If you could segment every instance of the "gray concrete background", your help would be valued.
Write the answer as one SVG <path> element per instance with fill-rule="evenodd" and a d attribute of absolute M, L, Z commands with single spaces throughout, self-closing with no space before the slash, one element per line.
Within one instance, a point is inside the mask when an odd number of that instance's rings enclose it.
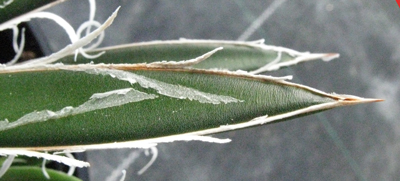
<path fill-rule="evenodd" d="M 273 75 L 295 75 L 293 82 L 302 83 L 329 92 L 352 94 L 365 97 L 384 98 L 386 102 L 334 109 L 322 113 L 275 124 L 215 135 L 216 137 L 233 139 L 232 143 L 221 145 L 196 142 L 163 144 L 158 146 L 159 156 L 154 164 L 140 177 L 135 173 L 150 160 L 141 151 L 134 163 L 127 170 L 127 180 L 396 180 L 400 179 L 400 130 L 399 113 L 400 81 L 399 77 L 400 67 L 400 9 L 395 1 L 383 0 L 354 1 L 314 0 L 285 1 L 274 13 L 248 40 L 265 39 L 267 44 L 283 46 L 301 51 L 322 52 L 336 52 L 341 54 L 340 58 L 330 62 L 313 62 L 271 73 Z M 189 1 L 179 0 L 167 1 L 145 0 L 97 0 L 96 20 L 103 22 L 117 6 L 122 6 L 119 15 L 112 26 L 106 32 L 106 38 L 102 46 L 114 45 L 142 41 L 176 39 L 180 37 L 202 39 L 215 39 L 236 40 L 264 10 L 269 7 L 272 1 L 251 0 Z M 134 149 L 94 151 L 87 152 L 87 157 L 92 166 L 89 170 L 91 180 L 104 180 Z M 71 0 L 51 9 L 71 23 L 76 28 L 89 17 L 88 2 L 79 0 Z M 43 46 L 53 51 L 57 50 L 68 43 L 67 36 L 53 23 L 43 20 L 36 20 L 36 32 L 49 41 Z"/>

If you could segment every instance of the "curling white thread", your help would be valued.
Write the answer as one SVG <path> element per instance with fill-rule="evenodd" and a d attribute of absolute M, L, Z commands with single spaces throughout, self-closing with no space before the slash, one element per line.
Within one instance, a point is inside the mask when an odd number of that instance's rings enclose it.
<path fill-rule="evenodd" d="M 44 159 L 43 159 L 41 168 L 42 170 L 43 175 L 47 178 L 45 179 L 50 179 L 50 177 L 46 169 L 45 164 L 46 166 L 46 161 L 48 160 Z M 47 154 L 47 151 L 44 153 Z"/>
<path fill-rule="evenodd" d="M 24 48 L 25 42 L 25 28 L 22 29 L 21 36 L 21 41 L 19 46 L 18 47 L 17 40 L 19 32 L 18 27 L 14 26 L 16 27 L 11 28 L 13 29 L 13 47 L 16 54 L 13 59 L 6 63 L 6 65 L 12 65 L 16 63 L 21 56 Z"/>
<path fill-rule="evenodd" d="M 19 23 L 28 21 L 34 18 L 44 18 L 52 20 L 65 30 L 71 41 L 72 45 L 76 43 L 81 37 L 81 32 L 86 28 L 86 36 L 93 35 L 93 33 L 90 33 L 91 27 L 93 26 L 103 30 L 105 29 L 100 23 L 94 20 L 95 11 L 96 9 L 95 4 L 95 0 L 89 0 L 90 8 L 89 20 L 81 24 L 76 33 L 70 24 L 66 20 L 59 16 L 53 13 L 47 12 L 39 12 L 29 13 L 11 20 L 1 25 L 0 26 L 0 31 L 10 28 L 15 29 Z M 101 52 L 95 55 L 89 55 L 84 51 L 92 49 L 98 46 L 102 41 L 104 37 L 104 31 L 100 31 L 93 39 L 99 35 L 98 41 L 97 41 L 90 46 L 86 48 L 82 47 L 85 45 L 83 45 L 74 49 L 75 53 L 75 61 L 77 56 L 78 52 L 82 54 L 86 58 L 92 59 L 100 56 L 105 52 Z M 21 54 L 17 54 L 13 60 L 9 61 L 6 65 L 13 65 L 19 58 Z M 18 50 L 22 52 L 24 41 L 22 39 L 20 47 Z M 14 29 L 14 40 L 18 33 Z M 4 2 L 5 5 L 9 5 L 12 1 Z M 14 45 L 14 50 L 16 50 L 15 45 L 16 39 L 13 43 Z M 92 40 L 86 39 L 88 40 L 87 44 Z M 58 54 L 54 53 L 53 56 Z M 49 58 L 48 56 L 43 58 Z M 24 35 L 21 36 L 24 38 Z"/>
<path fill-rule="evenodd" d="M 60 17 L 51 13 L 44 12 L 40 12 L 26 15 L 21 18 L 23 19 L 16 19 L 12 21 L 5 25 L 4 24 L 0 25 L 0 30 L 11 28 L 17 24 L 24 21 L 28 21 L 32 18 L 36 18 L 39 16 L 44 18 L 48 18 L 54 16 L 52 19 L 56 17 L 57 21 L 66 31 L 70 38 L 73 43 L 69 45 L 57 52 L 50 55 L 49 56 L 31 60 L 18 64 L 11 66 L 0 66 L 0 69 L 8 69 L 10 70 L 15 69 L 19 69 L 52 63 L 57 60 L 71 54 L 72 53 L 78 51 L 84 46 L 88 44 L 98 36 L 103 33 L 104 29 L 111 25 L 111 24 L 117 15 L 119 8 L 119 6 L 108 19 L 98 28 L 84 37 L 79 39 L 72 27 L 64 20 Z"/>
<path fill-rule="evenodd" d="M 152 157 L 150 161 L 140 170 L 138 171 L 138 175 L 140 175 L 144 173 L 155 161 L 158 156 L 158 149 L 155 147 L 150 147 L 152 148 L 148 149 L 145 150 L 145 154 L 147 157 L 150 153 L 149 154 L 149 150 L 151 151 Z"/>
<path fill-rule="evenodd" d="M 129 168 L 131 164 L 133 164 L 136 159 L 140 156 L 140 152 L 139 150 L 135 150 L 130 153 L 130 154 L 125 157 L 124 158 L 118 166 L 112 170 L 111 174 L 104 180 L 107 181 L 116 181 L 119 176 L 122 170 L 123 171 Z"/>
<path fill-rule="evenodd" d="M 75 171 L 76 167 L 74 166 L 70 166 L 69 171 L 68 169 L 67 175 L 68 175 L 72 176 Z M 75 159 L 73 155 L 70 153 L 66 152 L 65 154 L 68 158 Z"/>
<path fill-rule="evenodd" d="M 124 181 L 126 177 L 126 170 L 122 170 L 121 173 L 122 171 L 122 175 L 119 181 Z"/>

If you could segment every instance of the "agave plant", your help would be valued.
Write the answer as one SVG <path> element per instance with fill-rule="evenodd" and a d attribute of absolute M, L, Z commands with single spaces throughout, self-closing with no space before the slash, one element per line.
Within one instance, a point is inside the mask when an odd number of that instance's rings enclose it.
<path fill-rule="evenodd" d="M 327 61 L 340 56 L 335 53 L 315 53 L 301 52 L 281 47 L 265 45 L 263 40 L 247 42 L 243 41 L 197 40 L 185 39 L 136 43 L 111 47 L 96 48 L 104 35 L 104 31 L 117 17 L 118 9 L 102 24 L 94 20 L 95 2 L 90 0 L 91 6 L 89 20 L 75 30 L 63 18 L 43 10 L 64 1 L 41 0 L 39 1 L 7 0 L 0 7 L 0 31 L 10 29 L 15 33 L 13 45 L 16 55 L 12 60 L 0 66 L 0 153 L 3 157 L 0 176 L 8 180 L 19 179 L 38 180 L 42 179 L 67 180 L 80 180 L 71 175 L 75 167 L 88 167 L 89 163 L 74 159 L 71 153 L 95 149 L 126 148 L 153 148 L 159 143 L 195 140 L 216 143 L 228 143 L 230 139 L 221 139 L 209 136 L 216 133 L 231 131 L 283 121 L 341 106 L 380 101 L 379 99 L 369 99 L 340 94 L 328 93 L 303 85 L 290 82 L 291 76 L 275 77 L 265 75 L 266 72 L 308 61 L 321 59 Z M 25 61 L 19 61 L 24 45 L 24 30 L 22 30 L 19 45 L 17 40 L 20 33 L 16 25 L 33 18 L 47 18 L 53 20 L 63 27 L 70 38 L 71 44 L 49 56 Z M 60 162 L 73 168 L 67 174 L 43 167 L 47 160 Z M 33 159 L 28 157 L 43 158 L 43 162 Z M 97 38 L 96 43 L 86 46 Z"/>

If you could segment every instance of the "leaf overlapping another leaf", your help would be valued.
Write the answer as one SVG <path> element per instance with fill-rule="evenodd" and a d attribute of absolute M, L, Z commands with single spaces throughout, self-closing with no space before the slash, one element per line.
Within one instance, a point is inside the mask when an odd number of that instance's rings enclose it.
<path fill-rule="evenodd" d="M 90 56 L 81 48 L 98 36 L 111 24 L 119 8 L 110 17 L 103 25 L 93 22 L 95 5 L 93 0 L 90 3 L 90 18 L 75 32 L 67 22 L 63 23 L 67 27 L 72 43 L 60 51 L 47 57 L 13 65 L 23 50 L 24 37 L 22 34 L 20 46 L 13 46 L 17 56 L 6 65 L 0 65 L 0 156 L 9 156 L 2 168 L 0 175 L 5 172 L 15 156 L 20 155 L 43 158 L 60 162 L 71 166 L 86 167 L 89 163 L 62 156 L 38 152 L 61 150 L 65 153 L 94 149 L 134 147 L 148 148 L 162 142 L 198 140 L 217 143 L 225 143 L 229 140 L 202 136 L 211 134 L 245 128 L 284 120 L 336 107 L 361 103 L 380 101 L 376 99 L 367 99 L 345 95 L 330 94 L 302 85 L 286 82 L 287 77 L 277 78 L 255 74 L 297 64 L 306 61 L 319 59 L 328 60 L 338 57 L 338 54 L 314 54 L 296 51 L 281 47 L 265 45 L 263 40 L 251 42 L 210 40 L 182 40 L 145 42 L 93 50 L 96 56 Z M 63 1 L 43 0 L 37 1 L 31 6 L 28 1 L 4 2 L 4 6 L 0 5 L 0 24 L 0 29 L 13 28 L 16 45 L 18 31 L 16 25 L 33 17 L 50 17 L 50 13 L 37 13 L 7 21 L 21 13 L 15 9 L 22 8 L 22 13 L 34 10 L 44 9 Z M 21 178 L 27 176 L 28 179 L 45 179 L 39 167 L 13 167 L 5 174 L 5 179 Z M 76 62 L 71 54 L 78 51 L 86 57 L 95 57 L 107 50 L 106 54 L 95 60 L 80 59 Z M 75 179 L 60 173 L 50 171 L 51 178 L 60 179 Z M 87 27 L 87 36 L 78 40 L 80 32 Z M 99 26 L 94 32 L 90 33 L 90 26 Z M 223 46 L 224 50 L 212 55 Z M 36 9 L 49 2 L 48 6 Z M 175 62 L 170 60 L 187 60 Z M 63 18 L 52 18 L 57 21 Z M 57 60 L 59 64 L 51 64 Z M 18 7 L 21 2 L 25 5 Z"/>
<path fill-rule="evenodd" d="M 300 52 L 290 49 L 282 47 L 267 45 L 264 44 L 264 40 L 252 41 L 249 42 L 241 41 L 205 40 L 198 40 L 182 39 L 178 40 L 158 41 L 136 43 L 116 46 L 112 47 L 101 48 L 91 51 L 95 53 L 106 51 L 107 53 L 96 59 L 86 59 L 80 56 L 76 62 L 71 55 L 57 61 L 66 64 L 89 63 L 115 63 L 113 64 L 124 63 L 128 64 L 137 63 L 149 63 L 163 61 L 175 61 L 188 60 L 223 46 L 223 50 L 217 53 L 203 61 L 192 66 L 193 68 L 206 69 L 221 69 L 235 71 L 235 70 L 256 71 L 255 73 L 277 70 L 282 67 L 290 66 L 302 62 L 321 59 L 327 61 L 339 57 L 339 54 L 333 53 L 318 53 Z"/>

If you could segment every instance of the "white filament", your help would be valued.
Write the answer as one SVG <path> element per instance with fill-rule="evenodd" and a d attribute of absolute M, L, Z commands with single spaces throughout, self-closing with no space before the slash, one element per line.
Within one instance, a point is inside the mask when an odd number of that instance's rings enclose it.
<path fill-rule="evenodd" d="M 4 161 L 0 170 L 0 178 L 4 175 L 11 165 L 15 157 L 15 155 L 10 154 L 6 160 Z"/>
<path fill-rule="evenodd" d="M 29 13 L 14 19 L 8 22 L 1 25 L 0 26 L 0 31 L 7 29 L 10 29 L 22 22 L 26 22 L 29 21 L 34 18 L 41 18 L 48 19 L 52 20 L 63 28 L 66 32 L 72 42 L 76 41 L 78 39 L 76 35 L 75 31 L 73 28 L 66 20 L 59 16 L 53 13 L 47 12 L 37 12 L 33 13 Z"/>
<path fill-rule="evenodd" d="M 265 9 L 263 13 L 254 21 L 253 22 L 239 37 L 238 40 L 240 41 L 244 41 L 248 39 L 257 29 L 259 29 L 262 24 L 279 8 L 281 4 L 282 4 L 287 0 L 276 0 L 266 9 Z"/>
<path fill-rule="evenodd" d="M 46 166 L 46 161 L 48 160 L 44 159 L 43 158 L 42 167 L 41 167 L 43 175 L 48 179 L 50 179 L 50 177 L 46 169 L 45 164 Z M 46 152 L 45 152 L 46 154 L 48 153 Z"/>
<path fill-rule="evenodd" d="M 97 28 L 101 26 L 101 24 L 99 22 L 95 21 L 87 21 L 82 24 L 81 24 L 77 30 L 77 34 L 78 38 L 80 38 L 83 31 L 84 30 L 86 29 L 86 33 L 85 36 L 89 34 L 87 30 L 92 26 L 95 26 Z M 100 45 L 102 41 L 104 38 L 104 32 L 100 34 L 97 41 L 94 43 L 90 45 L 90 47 L 84 48 L 82 49 L 89 50 L 95 48 L 99 45 Z"/>
<path fill-rule="evenodd" d="M 90 11 L 89 16 L 89 20 L 87 21 L 94 21 L 95 14 L 96 10 L 96 1 L 94 0 L 89 0 Z M 87 28 L 86 35 L 90 33 L 91 26 L 90 28 L 90 26 Z"/>
<path fill-rule="evenodd" d="M 122 170 L 121 173 L 122 171 L 122 176 L 120 180 L 120 181 L 124 181 L 126 176 L 126 170 Z"/>
<path fill-rule="evenodd" d="M 74 159 L 72 159 L 67 157 L 38 152 L 25 150 L 17 149 L 12 149 L 0 148 L 0 155 L 22 155 L 30 157 L 44 158 L 48 160 L 56 161 L 62 163 L 66 165 L 80 167 L 88 167 L 90 164 L 86 162 L 81 161 Z"/>
<path fill-rule="evenodd" d="M 95 11 L 96 9 L 95 4 L 95 0 L 89 0 L 90 8 L 89 20 L 83 23 L 78 29 L 80 33 L 76 33 L 74 29 L 66 20 L 59 16 L 53 13 L 47 12 L 40 12 L 28 13 L 24 15 L 9 21 L 5 23 L 0 25 L 0 31 L 7 29 L 14 29 L 14 35 L 13 45 L 14 49 L 17 54 L 11 61 L 5 65 L 13 65 L 19 58 L 22 52 L 24 41 L 21 41 L 21 44 L 18 49 L 16 38 L 19 35 L 15 28 L 19 23 L 28 21 L 34 18 L 44 18 L 52 20 L 63 28 L 67 34 L 70 40 L 73 44 L 79 40 L 82 30 L 86 29 L 86 36 L 91 35 L 90 30 L 92 26 L 97 27 L 101 27 L 101 23 L 94 21 Z M 104 52 L 94 55 L 90 55 L 85 52 L 85 50 L 92 49 L 100 45 L 104 38 L 104 30 L 98 33 L 100 35 L 97 41 L 90 46 L 86 48 L 82 48 L 83 44 L 81 47 L 77 47 L 75 51 L 75 61 L 77 53 L 80 53 L 86 58 L 92 59 L 101 56 Z M 24 35 L 22 35 L 22 39 L 24 40 Z M 88 40 L 90 41 L 84 45 L 88 44 L 92 40 Z M 4 4 L 13 2 L 5 2 Z M 58 59 L 62 57 L 57 57 Z M 16 52 L 20 52 L 19 54 Z"/>
<path fill-rule="evenodd" d="M 89 16 L 89 20 L 85 22 L 80 25 L 77 31 L 77 35 L 79 39 L 83 30 L 86 29 L 86 31 L 85 36 L 89 34 L 90 34 L 91 28 L 92 26 L 96 27 L 100 27 L 101 25 L 99 22 L 95 21 L 94 20 L 95 13 L 96 9 L 96 4 L 95 0 L 89 0 L 90 10 Z M 103 54 L 104 54 L 104 51 L 99 53 L 95 55 L 90 55 L 85 52 L 85 50 L 89 50 L 97 47 L 100 45 L 104 38 L 104 30 L 97 39 L 97 41 L 89 46 L 90 47 L 82 47 L 77 50 L 79 51 L 75 51 L 74 61 L 76 61 L 78 52 L 82 54 L 85 58 L 92 59 L 93 59 L 97 58 Z"/>
<path fill-rule="evenodd" d="M 150 154 L 149 151 L 150 150 L 152 155 L 152 157 L 150 161 L 140 170 L 138 171 L 138 175 L 140 175 L 144 173 L 155 161 L 158 156 L 158 150 L 155 146 L 153 147 L 149 148 L 151 149 L 146 149 L 145 151 L 145 155 L 148 156 Z"/>
<path fill-rule="evenodd" d="M 70 166 L 70 167 L 67 173 L 68 175 L 72 176 L 75 171 L 76 167 L 74 166 Z M 74 157 L 71 153 L 67 152 L 66 151 L 65 155 L 70 158 L 72 159 L 76 159 Z"/>
<path fill-rule="evenodd" d="M 22 29 L 21 36 L 21 41 L 19 47 L 17 44 L 18 33 L 18 29 L 17 27 L 13 27 L 13 34 L 14 32 L 13 41 L 13 47 L 16 54 L 12 60 L 6 63 L 6 65 L 12 65 L 16 63 L 22 54 L 25 43 L 25 28 Z"/>
<path fill-rule="evenodd" d="M 122 162 L 116 167 L 118 168 L 113 169 L 113 170 L 109 176 L 104 180 L 106 181 L 116 181 L 119 176 L 121 171 L 123 171 L 129 167 L 140 155 L 140 151 L 138 150 L 136 150 L 132 152 L 122 160 Z"/>
<path fill-rule="evenodd" d="M 109 26 L 110 26 L 113 21 L 117 15 L 117 13 L 120 7 L 118 7 L 108 19 L 98 28 L 97 29 L 86 36 L 67 46 L 59 51 L 49 56 L 36 59 L 21 63 L 21 66 L 7 68 L 10 69 L 18 69 L 26 67 L 31 67 L 35 65 L 40 65 L 52 63 L 58 60 L 59 59 L 71 54 L 73 52 L 81 47 L 86 45 L 89 43 L 99 35 Z"/>
<path fill-rule="evenodd" d="M 266 65 L 255 70 L 248 73 L 254 74 L 258 74 L 269 70 L 270 68 L 271 67 L 275 65 L 279 62 L 281 61 L 282 53 L 283 52 L 278 52 L 278 55 L 276 59 Z"/>
<path fill-rule="evenodd" d="M 15 27 L 12 27 L 13 33 L 13 40 L 12 45 L 13 43 L 13 48 L 16 54 L 19 50 L 19 47 L 17 42 L 19 31 L 17 26 L 13 26 Z"/>
<path fill-rule="evenodd" d="M 21 41 L 20 46 L 17 45 L 17 41 L 18 33 L 17 25 L 22 22 L 25 22 L 30 20 L 33 18 L 44 18 L 52 20 L 62 27 L 66 32 L 72 42 L 74 42 L 78 40 L 78 38 L 73 28 L 66 20 L 59 16 L 53 13 L 45 12 L 38 12 L 34 13 L 29 13 L 23 16 L 21 16 L 1 25 L 0 26 L 0 31 L 7 29 L 13 29 L 13 47 L 15 52 L 17 53 L 13 59 L 6 64 L 7 65 L 11 65 L 15 64 L 20 57 L 22 53 L 25 42 L 25 38 L 24 34 L 25 30 L 23 29 L 21 34 Z"/>

